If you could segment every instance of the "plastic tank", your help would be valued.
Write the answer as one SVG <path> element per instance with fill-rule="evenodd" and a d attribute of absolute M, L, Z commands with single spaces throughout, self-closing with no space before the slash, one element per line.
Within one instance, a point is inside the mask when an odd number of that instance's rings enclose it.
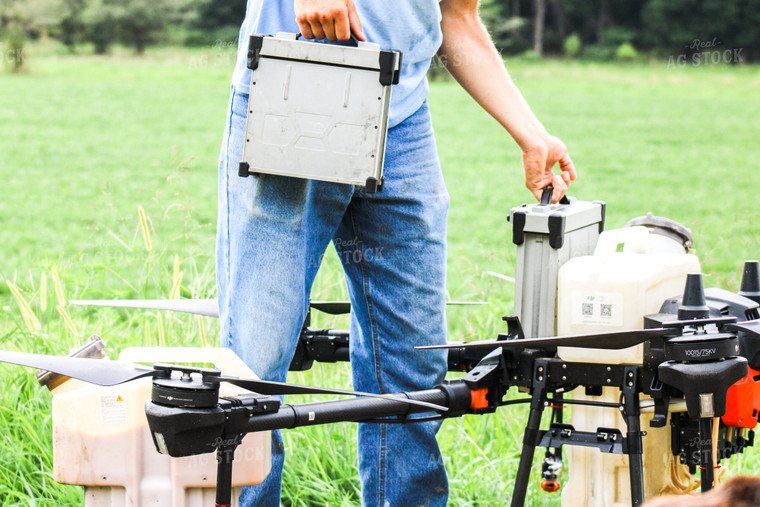
<path fill-rule="evenodd" d="M 696 256 L 674 247 L 644 227 L 637 226 L 603 232 L 593 255 L 570 259 L 559 271 L 558 292 L 558 335 L 578 334 L 643 328 L 643 315 L 657 313 L 664 300 L 682 293 L 687 274 L 700 272 L 700 265 Z M 594 449 L 566 446 L 569 478 L 562 491 L 563 506 L 618 507 L 631 506 L 628 459 L 626 455 L 606 454 Z M 670 448 L 670 427 L 653 428 L 648 425 L 652 415 L 643 410 L 640 427 L 648 433 L 643 439 L 643 454 L 645 498 L 649 499 L 664 493 L 685 493 L 683 485 L 690 481 L 684 466 L 674 464 Z M 643 344 L 618 351 L 558 347 L 558 356 L 566 361 L 613 364 L 642 364 Z M 568 422 L 578 430 L 594 431 L 599 427 L 617 427 L 625 433 L 626 424 L 616 409 L 576 406 L 572 408 Z M 573 398 L 617 403 L 620 395 L 619 388 L 604 388 L 602 396 L 586 396 L 581 388 L 573 392 Z M 646 397 L 642 395 L 642 406 L 646 405 Z"/>
<path fill-rule="evenodd" d="M 642 329 L 644 315 L 657 313 L 665 299 L 682 293 L 687 273 L 701 273 L 699 260 L 695 255 L 684 253 L 661 253 L 654 249 L 650 233 L 646 228 L 636 226 L 602 232 L 593 255 L 572 258 L 559 270 L 558 291 L 558 336 L 620 330 Z M 558 348 L 559 358 L 570 361 L 615 364 L 641 364 L 644 347 L 640 345 L 617 351 L 563 347 Z"/>
<path fill-rule="evenodd" d="M 216 458 L 214 453 L 178 458 L 159 454 L 154 447 L 145 416 L 145 402 L 151 398 L 151 379 L 141 379 L 117 386 L 102 388 L 70 379 L 52 390 L 54 478 L 58 483 L 85 486 L 85 507 L 136 507 L 145 506 L 206 507 L 215 503 Z M 253 373 L 230 349 L 214 348 L 153 348 L 137 347 L 125 349 L 118 359 L 132 362 L 211 363 L 226 374 L 246 378 L 255 378 Z M 269 432 L 248 434 L 236 451 L 233 472 L 233 506 L 237 506 L 241 486 L 260 484 L 271 468 L 271 438 Z M 239 388 L 222 383 L 220 395 L 229 396 L 245 392 Z"/>

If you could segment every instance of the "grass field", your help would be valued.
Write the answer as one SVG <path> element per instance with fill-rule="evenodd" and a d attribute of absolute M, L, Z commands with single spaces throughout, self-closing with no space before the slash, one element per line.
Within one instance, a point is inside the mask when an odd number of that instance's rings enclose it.
<path fill-rule="evenodd" d="M 0 297 L 0 348 L 61 354 L 94 332 L 106 338 L 113 356 L 128 345 L 214 345 L 217 341 L 215 321 L 170 314 L 82 309 L 67 305 L 64 299 L 112 297 L 167 298 L 176 284 L 182 297 L 214 296 L 213 256 L 216 207 L 216 162 L 224 124 L 233 56 L 228 50 L 188 51 L 154 50 L 141 59 L 119 54 L 105 58 L 63 56 L 49 50 L 31 51 L 30 72 L 20 75 L 0 74 Z M 606 200 L 608 229 L 649 211 L 675 219 L 692 229 L 708 285 L 737 290 L 742 261 L 760 257 L 757 188 L 760 181 L 760 68 L 719 66 L 668 70 L 664 62 L 610 65 L 584 63 L 515 61 L 508 64 L 515 80 L 550 131 L 566 141 L 580 174 L 570 193 L 583 200 Z M 442 163 L 450 195 L 448 287 L 450 298 L 489 301 L 489 307 L 449 309 L 449 337 L 453 340 L 491 338 L 501 329 L 500 316 L 512 312 L 512 286 L 485 273 L 492 270 L 514 276 L 514 249 L 505 217 L 509 208 L 532 199 L 523 186 L 518 148 L 454 82 L 433 82 L 430 99 Z M 49 396 L 26 370 L 1 366 L 0 379 L 0 505 L 76 505 L 82 502 L 80 489 L 56 485 L 51 476 Z M 445 422 L 439 435 L 450 477 L 452 505 L 499 505 L 509 496 L 517 464 L 524 410 L 509 408 L 492 415 Z M 285 475 L 284 502 L 295 505 L 354 504 L 359 500 L 353 425 L 343 424 L 288 432 L 289 461 Z M 336 256 L 329 255 L 315 285 L 313 299 L 338 299 L 347 297 Z M 311 372 L 291 375 L 290 381 L 347 388 L 350 381 L 347 365 L 320 365 Z M 558 497 L 538 492 L 539 471 L 533 477 L 530 500 L 533 505 L 558 505 Z M 758 470 L 757 451 L 732 461 L 731 472 Z M 149 225 L 150 250 L 141 231 L 138 207 L 143 209 Z M 317 326 L 346 327 L 346 320 L 317 317 Z M 29 306 L 26 313 L 11 286 Z"/>

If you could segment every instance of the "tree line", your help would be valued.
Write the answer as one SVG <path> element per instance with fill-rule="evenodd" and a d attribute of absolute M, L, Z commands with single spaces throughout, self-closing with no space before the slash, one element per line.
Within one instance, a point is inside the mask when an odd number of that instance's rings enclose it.
<path fill-rule="evenodd" d="M 482 0 L 481 13 L 498 46 L 509 54 L 531 51 L 538 55 L 548 54 L 604 59 L 614 58 L 621 52 L 642 52 L 656 56 L 665 57 L 686 53 L 690 56 L 710 43 L 722 49 L 740 49 L 745 61 L 759 60 L 760 53 L 760 0 L 588 0 Z"/>
<path fill-rule="evenodd" d="M 9 54 L 18 53 L 26 41 L 33 39 L 57 39 L 73 52 L 89 48 L 96 54 L 105 54 L 117 43 L 133 48 L 137 54 L 142 54 L 148 46 L 156 44 L 203 45 L 211 44 L 220 37 L 226 40 L 234 40 L 245 13 L 246 0 L 0 0 L 0 38 L 6 41 Z"/>
<path fill-rule="evenodd" d="M 736 49 L 744 61 L 757 61 L 760 57 L 760 0 L 487 0 L 481 0 L 481 15 L 499 48 L 505 55 L 527 53 L 534 56 L 550 55 L 596 59 L 634 58 L 641 53 L 654 56 L 692 55 L 708 42 L 721 49 Z M 217 40 L 234 41 L 245 11 L 246 0 L 0 0 L 0 35 L 10 51 L 17 51 L 28 39 L 51 38 L 59 40 L 73 51 L 91 50 L 96 53 L 106 53 L 116 43 L 133 48 L 139 54 L 152 44 L 208 45 Z"/>

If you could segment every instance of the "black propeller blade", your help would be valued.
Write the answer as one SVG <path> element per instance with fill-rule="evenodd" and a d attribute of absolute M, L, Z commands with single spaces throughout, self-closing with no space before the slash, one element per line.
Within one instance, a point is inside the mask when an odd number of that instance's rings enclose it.
<path fill-rule="evenodd" d="M 140 378 L 154 376 L 155 372 L 153 368 L 126 362 L 44 355 L 7 351 L 0 351 L 0 362 L 9 363 L 49 371 L 97 385 L 106 386 L 116 385 Z"/>
<path fill-rule="evenodd" d="M 146 377 L 162 376 L 166 375 L 165 371 L 127 362 L 44 355 L 7 351 L 0 351 L 0 362 L 41 369 L 102 386 L 111 386 Z M 218 381 L 223 381 L 261 394 L 272 395 L 315 394 L 329 394 L 371 397 L 426 407 L 441 412 L 446 412 L 448 408 L 430 403 L 394 397 L 392 398 L 376 394 L 337 389 L 314 387 L 268 381 L 240 379 L 232 377 L 218 377 Z"/>
<path fill-rule="evenodd" d="M 316 310 L 332 315 L 341 315 L 350 313 L 351 305 L 349 301 L 310 301 L 310 307 Z"/>
<path fill-rule="evenodd" d="M 616 350 L 627 348 L 647 341 L 653 337 L 680 334 L 677 329 L 667 328 L 652 328 L 639 330 L 623 331 L 555 337 L 495 340 L 478 341 L 462 344 L 452 344 L 433 346 L 415 347 L 419 349 L 434 349 L 495 347 L 510 348 L 543 348 L 559 346 Z"/>
<path fill-rule="evenodd" d="M 350 313 L 351 305 L 349 301 L 314 301 L 310 302 L 311 309 L 312 308 L 328 314 L 335 315 L 347 314 Z M 446 304 L 454 306 L 477 305 L 487 305 L 487 302 L 467 301 L 447 301 Z"/>
<path fill-rule="evenodd" d="M 426 407 L 437 411 L 446 412 L 449 408 L 431 403 L 376 394 L 354 391 L 326 388 L 322 388 L 268 381 L 241 379 L 223 376 L 218 379 L 223 381 L 260 394 L 273 395 L 325 394 L 351 395 L 355 396 L 370 397 L 386 400 L 393 402 L 400 401 L 404 403 Z"/>

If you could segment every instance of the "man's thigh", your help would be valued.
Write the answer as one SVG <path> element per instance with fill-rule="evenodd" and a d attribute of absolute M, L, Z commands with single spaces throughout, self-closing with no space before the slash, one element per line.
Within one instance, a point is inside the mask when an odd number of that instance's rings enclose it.
<path fill-rule="evenodd" d="M 352 358 L 355 389 L 378 389 L 385 392 L 431 387 L 445 372 L 445 353 L 440 351 L 415 351 L 414 346 L 444 343 L 446 339 L 445 322 L 446 222 L 449 199 L 441 173 L 427 107 L 423 106 L 417 113 L 389 132 L 385 163 L 385 189 L 377 194 L 361 194 L 352 201 L 336 235 L 334 241 L 345 270 L 354 307 L 354 322 L 352 326 Z"/>

